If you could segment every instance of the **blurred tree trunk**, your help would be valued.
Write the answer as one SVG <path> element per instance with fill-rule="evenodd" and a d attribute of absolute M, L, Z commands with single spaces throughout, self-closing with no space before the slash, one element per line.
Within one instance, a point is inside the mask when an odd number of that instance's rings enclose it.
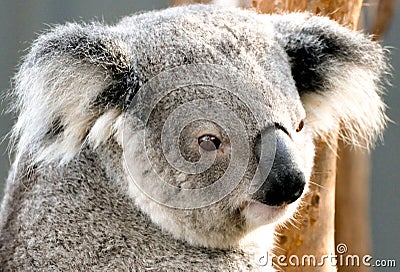
<path fill-rule="evenodd" d="M 369 33 L 376 35 L 374 36 L 376 40 L 381 40 L 388 29 L 391 23 L 395 9 L 396 4 L 396 0 L 382 0 L 378 1 L 375 2 L 378 2 L 376 8 L 374 21 L 372 25 L 369 30 Z"/>
<path fill-rule="evenodd" d="M 343 243 L 347 245 L 348 250 L 345 254 L 357 255 L 361 257 L 367 254 L 371 255 L 371 236 L 369 210 L 369 194 L 370 160 L 370 156 L 368 152 L 361 148 L 350 146 L 340 141 L 339 146 L 338 154 L 336 194 L 336 214 L 335 218 L 336 234 L 335 239 L 337 244 Z M 339 272 L 350 271 L 354 271 L 355 267 L 349 266 L 339 266 Z M 357 267 L 357 271 L 372 271 L 367 267 Z"/>
<path fill-rule="evenodd" d="M 328 16 L 342 24 L 348 26 L 353 29 L 356 29 L 359 20 L 362 4 L 362 0 L 335 0 L 331 1 L 327 0 L 253 0 L 253 6 L 263 13 L 275 13 L 285 11 L 285 12 L 304 11 L 308 11 L 314 14 Z"/>

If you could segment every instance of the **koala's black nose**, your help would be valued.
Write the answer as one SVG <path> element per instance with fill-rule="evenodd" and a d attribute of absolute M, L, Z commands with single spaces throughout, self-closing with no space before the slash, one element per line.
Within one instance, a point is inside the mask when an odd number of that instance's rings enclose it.
<path fill-rule="evenodd" d="M 301 172 L 295 171 L 291 171 L 287 169 L 274 169 L 274 166 L 273 169 L 265 182 L 255 194 L 255 199 L 265 204 L 272 206 L 280 206 L 284 204 L 289 204 L 295 201 L 302 195 L 305 185 L 305 180 L 304 176 Z"/>
<path fill-rule="evenodd" d="M 260 176 L 266 177 L 264 182 L 258 190 L 253 195 L 253 199 L 265 204 L 272 206 L 278 206 L 291 203 L 297 200 L 302 194 L 306 183 L 304 174 L 299 167 L 298 157 L 295 152 L 299 152 L 295 148 L 289 136 L 281 131 L 276 131 L 276 149 L 275 156 L 272 167 L 269 173 Z M 262 145 L 269 144 L 265 142 L 261 144 L 262 140 L 257 140 L 255 148 L 256 156 L 258 160 L 270 159 L 260 157 L 260 150 L 264 148 Z M 262 161 L 259 161 L 259 167 L 263 165 Z"/>

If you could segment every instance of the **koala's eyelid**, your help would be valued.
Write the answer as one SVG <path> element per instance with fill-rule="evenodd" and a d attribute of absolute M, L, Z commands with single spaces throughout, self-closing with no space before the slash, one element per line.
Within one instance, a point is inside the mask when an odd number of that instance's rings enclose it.
<path fill-rule="evenodd" d="M 223 137 L 222 136 L 218 131 L 214 130 L 202 130 L 197 133 L 196 133 L 195 137 L 198 138 L 199 138 L 205 135 L 210 135 L 220 139 L 223 140 Z"/>

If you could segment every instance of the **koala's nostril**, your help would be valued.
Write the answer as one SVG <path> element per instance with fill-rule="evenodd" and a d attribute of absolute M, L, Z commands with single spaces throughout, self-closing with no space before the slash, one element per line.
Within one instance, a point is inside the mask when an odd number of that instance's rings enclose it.
<path fill-rule="evenodd" d="M 273 173 L 270 174 L 267 179 L 258 191 L 254 194 L 253 198 L 265 204 L 272 206 L 278 206 L 292 203 L 298 199 L 302 194 L 304 190 L 305 184 L 305 179 L 303 174 L 299 172 L 289 173 L 282 175 L 276 175 Z"/>

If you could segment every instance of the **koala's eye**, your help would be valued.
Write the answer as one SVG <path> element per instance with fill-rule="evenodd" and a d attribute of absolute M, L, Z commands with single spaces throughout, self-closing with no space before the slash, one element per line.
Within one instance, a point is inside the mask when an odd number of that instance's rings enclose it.
<path fill-rule="evenodd" d="M 299 132 L 303 129 L 304 125 L 304 120 L 301 120 L 296 130 L 296 132 Z"/>
<path fill-rule="evenodd" d="M 198 138 L 198 143 L 200 147 L 204 150 L 209 152 L 217 150 L 221 146 L 221 142 L 217 137 L 210 135 L 205 135 Z"/>

